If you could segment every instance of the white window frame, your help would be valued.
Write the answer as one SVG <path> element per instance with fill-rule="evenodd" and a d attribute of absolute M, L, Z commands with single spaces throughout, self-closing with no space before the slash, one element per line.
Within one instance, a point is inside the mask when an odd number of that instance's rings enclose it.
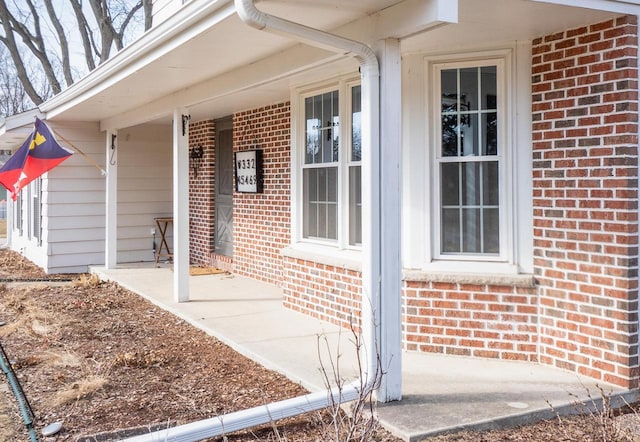
<path fill-rule="evenodd" d="M 19 236 L 22 236 L 24 232 L 24 203 L 23 199 L 22 192 L 19 192 L 13 204 L 13 213 L 14 219 L 13 226 L 14 230 L 18 233 Z"/>
<path fill-rule="evenodd" d="M 428 133 L 427 139 L 428 161 L 429 163 L 425 206 L 428 212 L 426 227 L 430 232 L 427 236 L 424 270 L 431 271 L 449 271 L 465 273 L 471 272 L 517 273 L 516 252 L 516 209 L 513 171 L 516 145 L 514 134 L 514 99 L 512 55 L 511 50 L 498 50 L 482 53 L 451 55 L 425 58 L 426 86 L 426 109 Z M 497 66 L 497 96 L 499 183 L 499 209 L 500 229 L 499 233 L 500 249 L 499 254 L 441 254 L 440 203 L 440 165 L 439 158 L 441 150 L 440 73 L 441 69 L 448 69 L 484 66 Z"/>
<path fill-rule="evenodd" d="M 28 187 L 29 215 L 29 239 L 33 241 L 39 247 L 42 243 L 42 185 L 43 178 L 40 176 L 31 182 Z"/>
<path fill-rule="evenodd" d="M 360 77 L 351 75 L 292 89 L 291 107 L 292 125 L 291 172 L 292 213 L 291 246 L 298 252 L 310 252 L 309 259 L 313 260 L 315 255 L 320 255 L 349 260 L 359 260 L 362 245 L 349 245 L 349 178 L 349 167 L 362 163 L 351 161 L 351 131 L 352 123 L 351 88 L 360 85 Z M 338 205 L 337 209 L 338 227 L 338 240 L 328 240 L 317 238 L 303 238 L 303 197 L 303 168 L 305 156 L 304 151 L 306 146 L 305 133 L 305 98 L 338 90 L 339 102 L 340 132 L 340 145 L 338 167 Z"/>

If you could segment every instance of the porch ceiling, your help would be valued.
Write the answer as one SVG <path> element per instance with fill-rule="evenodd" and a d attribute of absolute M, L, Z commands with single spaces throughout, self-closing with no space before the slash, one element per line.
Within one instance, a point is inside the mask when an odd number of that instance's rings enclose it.
<path fill-rule="evenodd" d="M 48 119 L 86 121 L 100 121 L 137 108 L 165 96 L 187 90 L 194 85 L 251 64 L 256 61 L 295 45 L 291 39 L 255 30 L 242 23 L 235 13 L 232 0 L 204 1 L 195 0 L 186 5 L 173 17 L 152 30 L 82 80 L 41 106 Z M 335 0 L 271 0 L 259 3 L 261 10 L 292 20 L 301 21 L 312 27 L 329 30 L 358 19 L 397 3 L 402 0 L 362 0 L 347 2 Z M 161 37 L 168 41 L 157 43 Z M 272 95 L 272 90 L 262 93 Z M 167 35 L 173 36 L 167 40 Z"/>
<path fill-rule="evenodd" d="M 619 14 L 586 8 L 581 8 L 540 2 L 536 0 L 459 0 L 459 24 L 443 27 L 405 39 L 402 43 L 403 52 L 431 51 L 438 52 L 464 49 L 468 47 L 488 46 L 517 41 L 526 41 L 541 36 L 584 25 L 606 20 Z"/>
<path fill-rule="evenodd" d="M 239 20 L 231 0 L 195 1 L 186 5 L 176 16 L 154 29 L 75 85 L 41 106 L 48 118 L 57 120 L 100 121 L 114 128 L 124 127 L 128 117 L 134 125 L 146 121 L 170 121 L 172 108 L 177 105 L 188 106 L 194 118 L 217 117 L 239 110 L 288 98 L 292 72 L 301 71 L 305 63 L 319 69 L 330 67 L 329 59 L 337 63 L 335 54 L 294 44 L 290 39 L 251 29 Z M 482 46 L 488 46 L 522 40 L 589 23 L 594 23 L 612 17 L 614 13 L 551 4 L 530 0 L 459 0 L 459 24 L 444 26 L 406 38 L 402 42 L 402 52 L 428 51 L 439 52 Z M 264 11 L 317 28 L 331 30 L 397 4 L 400 0 L 268 0 L 258 5 Z M 269 68 L 268 58 L 287 61 L 294 67 L 293 71 L 282 70 L 280 75 L 261 73 Z M 246 78 L 244 87 L 238 87 L 239 78 Z M 141 116 L 132 119 L 139 108 Z M 315 54 L 306 62 L 307 53 Z M 339 63 L 354 63 L 350 59 Z"/>

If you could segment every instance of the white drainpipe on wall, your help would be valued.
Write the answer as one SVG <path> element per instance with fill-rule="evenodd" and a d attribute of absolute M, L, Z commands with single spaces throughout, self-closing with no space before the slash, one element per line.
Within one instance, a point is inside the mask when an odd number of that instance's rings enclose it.
<path fill-rule="evenodd" d="M 362 321 L 364 349 L 363 355 L 366 359 L 366 372 L 361 374 L 361 379 L 349 384 L 331 389 L 203 420 L 127 439 L 126 442 L 190 442 L 223 435 L 305 413 L 322 409 L 338 403 L 350 402 L 357 399 L 361 392 L 372 388 L 377 376 L 381 375 L 378 365 L 379 347 L 378 331 L 380 324 L 380 249 L 381 245 L 380 226 L 380 187 L 379 182 L 380 148 L 379 123 L 380 83 L 378 59 L 372 50 L 365 44 L 263 13 L 256 8 L 252 0 L 234 0 L 237 14 L 247 24 L 257 29 L 280 34 L 310 45 L 357 58 L 360 62 L 362 97 L 362 142 L 363 148 L 362 171 L 362 206 L 369 209 L 363 219 L 362 231 L 363 237 L 363 255 L 362 278 L 363 282 Z"/>

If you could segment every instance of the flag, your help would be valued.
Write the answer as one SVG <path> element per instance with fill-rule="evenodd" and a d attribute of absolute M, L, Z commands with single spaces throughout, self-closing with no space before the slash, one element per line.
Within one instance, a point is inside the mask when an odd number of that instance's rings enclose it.
<path fill-rule="evenodd" d="M 15 201 L 20 190 L 29 183 L 62 162 L 73 153 L 59 145 L 47 125 L 36 117 L 34 125 L 34 130 L 19 149 L 15 153 L 0 169 L 0 182 L 10 193 L 13 200 Z"/>

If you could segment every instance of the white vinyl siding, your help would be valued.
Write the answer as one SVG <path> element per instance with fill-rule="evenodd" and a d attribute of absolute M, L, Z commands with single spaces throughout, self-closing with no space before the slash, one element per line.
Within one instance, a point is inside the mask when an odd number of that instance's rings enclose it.
<path fill-rule="evenodd" d="M 153 237 L 150 232 L 152 228 L 156 228 L 154 218 L 172 215 L 173 205 L 172 182 L 172 126 L 146 125 L 118 131 L 118 150 L 117 237 L 117 262 L 123 263 L 153 260 Z M 173 233 L 171 226 L 167 231 L 167 239 L 172 250 L 173 244 Z M 156 233 L 155 244 L 159 245 L 160 238 Z"/>
<path fill-rule="evenodd" d="M 46 174 L 43 183 L 43 240 L 42 245 L 46 250 L 48 256 L 46 269 L 50 272 L 87 272 L 87 265 L 104 263 L 104 185 L 105 179 L 101 171 L 76 151 L 72 156 Z M 104 133 L 100 132 L 98 124 L 57 125 L 51 122 L 50 127 L 104 168 Z M 60 144 L 73 150 L 65 141 L 58 137 Z M 80 220 L 81 224 L 75 228 L 71 227 L 74 220 Z M 86 222 L 93 218 L 99 221 L 91 225 Z"/>
<path fill-rule="evenodd" d="M 41 190 L 33 183 L 22 191 L 14 207 L 15 221 L 11 247 L 18 251 L 50 273 L 86 272 L 89 265 L 103 265 L 105 255 L 105 178 L 99 169 L 77 151 L 73 156 L 43 176 Z M 170 216 L 172 212 L 172 126 L 144 125 L 118 131 L 118 240 L 118 262 L 154 261 L 151 229 L 155 227 L 154 218 L 160 216 Z M 89 124 L 58 125 L 50 123 L 50 127 L 104 168 L 106 160 L 106 145 L 105 132 L 101 132 L 97 125 Z M 37 218 L 39 207 L 43 216 Z M 62 145 L 68 146 L 66 141 L 60 140 Z M 171 230 L 169 240 L 171 245 Z"/>
<path fill-rule="evenodd" d="M 87 265 L 104 263 L 104 177 L 98 169 L 78 152 L 69 158 L 22 190 L 19 197 L 24 215 L 22 230 L 15 228 L 11 240 L 12 249 L 21 251 L 26 257 L 50 273 L 87 272 Z M 78 123 L 72 124 L 59 124 L 47 122 L 50 128 L 66 139 L 58 138 L 60 144 L 73 150 L 74 145 L 99 164 L 104 164 L 104 134 L 100 132 L 97 124 Z"/>

